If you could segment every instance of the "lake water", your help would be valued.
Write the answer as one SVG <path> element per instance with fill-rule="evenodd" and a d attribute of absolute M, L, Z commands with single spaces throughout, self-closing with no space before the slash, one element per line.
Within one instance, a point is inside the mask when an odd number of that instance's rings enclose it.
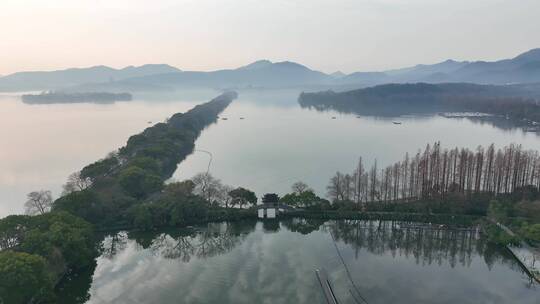
<path fill-rule="evenodd" d="M 418 229 L 402 222 L 354 221 L 330 221 L 289 219 L 281 221 L 216 223 L 188 229 L 153 233 L 120 233 L 106 236 L 103 241 L 103 253 L 98 259 L 96 268 L 71 279 L 61 286 L 60 303 L 86 303 L 90 304 L 113 303 L 221 303 L 268 303 L 321 304 L 326 303 L 314 270 L 322 268 L 326 271 L 340 303 L 361 303 L 363 297 L 368 303 L 509 303 L 534 304 L 540 299 L 540 285 L 533 283 L 507 252 L 485 243 L 474 229 L 466 231 L 428 226 Z"/>
<path fill-rule="evenodd" d="M 517 142 L 527 148 L 540 150 L 540 139 L 535 133 L 525 133 L 517 129 L 501 129 L 487 123 L 480 123 L 465 119 L 454 119 L 437 116 L 425 117 L 380 118 L 302 109 L 297 103 L 298 90 L 264 91 L 239 91 L 239 98 L 230 105 L 221 116 L 228 118 L 208 127 L 196 142 L 196 149 L 208 151 L 212 154 L 211 173 L 226 184 L 251 188 L 259 197 L 268 192 L 287 193 L 293 181 L 303 180 L 323 197 L 329 179 L 336 171 L 351 172 L 360 156 L 369 164 L 376 160 L 382 165 L 402 159 L 406 152 L 415 153 L 429 143 L 440 141 L 443 147 L 475 147 L 494 143 L 499 146 Z M 183 112 L 218 95 L 215 90 L 180 95 L 136 96 L 134 101 L 109 104 L 81 104 L 25 105 L 14 95 L 3 95 L 0 100 L 0 217 L 23 212 L 23 206 L 27 192 L 41 189 L 52 190 L 54 197 L 58 196 L 68 175 L 97 160 L 125 144 L 130 135 L 136 134 L 152 123 L 159 122 L 177 112 Z M 172 179 L 183 180 L 206 170 L 210 157 L 204 152 L 194 151 L 178 168 Z M 397 119 L 402 125 L 392 124 Z"/>

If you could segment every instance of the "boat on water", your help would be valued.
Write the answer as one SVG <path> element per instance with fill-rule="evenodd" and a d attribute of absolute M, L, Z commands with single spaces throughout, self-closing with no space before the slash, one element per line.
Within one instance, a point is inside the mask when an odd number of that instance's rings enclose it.
<path fill-rule="evenodd" d="M 391 122 L 396 125 L 400 125 L 403 123 L 396 121 Z"/>

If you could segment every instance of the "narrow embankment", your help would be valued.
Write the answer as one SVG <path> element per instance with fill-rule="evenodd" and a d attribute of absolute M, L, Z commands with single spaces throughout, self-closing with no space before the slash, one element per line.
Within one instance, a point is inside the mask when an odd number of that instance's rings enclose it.
<path fill-rule="evenodd" d="M 510 245 L 506 245 L 506 247 L 519 262 L 529 274 L 532 277 L 540 284 L 540 252 L 537 250 L 531 247 L 525 242 L 521 241 L 519 247 Z M 489 220 L 512 237 L 516 237 L 515 233 L 506 226 L 491 219 Z"/>
<path fill-rule="evenodd" d="M 62 197 L 55 201 L 53 210 L 64 210 L 80 217 L 97 226 L 114 227 L 127 225 L 134 220 L 130 208 L 159 196 L 166 180 L 172 176 L 180 162 L 193 152 L 196 140 L 204 129 L 217 121 L 219 115 L 237 96 L 237 92 L 227 92 L 184 113 L 177 113 L 173 115 L 165 122 L 158 123 L 129 138 L 126 145 L 110 155 L 83 168 L 79 174 L 82 179 L 91 181 L 91 185 L 82 191 L 76 191 Z"/>

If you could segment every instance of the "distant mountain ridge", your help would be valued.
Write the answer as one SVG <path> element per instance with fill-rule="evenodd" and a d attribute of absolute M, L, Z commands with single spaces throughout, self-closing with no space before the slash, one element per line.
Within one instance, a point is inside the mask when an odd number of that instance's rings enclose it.
<path fill-rule="evenodd" d="M 163 64 L 148 64 L 140 66 L 130 66 L 120 69 L 116 69 L 105 66 L 95 66 L 87 68 L 72 68 L 63 70 L 51 71 L 38 71 L 20 72 L 0 77 L 0 91 L 50 90 L 89 83 L 98 83 L 115 81 L 134 77 L 175 72 L 179 72 L 180 70 L 169 65 Z"/>
<path fill-rule="evenodd" d="M 119 87 L 125 88 L 130 87 L 134 88 L 147 86 L 166 88 L 203 87 L 209 87 L 219 89 L 227 89 L 257 87 L 265 87 L 276 88 L 289 87 L 310 84 L 331 84 L 334 78 L 324 73 L 310 69 L 303 65 L 293 62 L 288 61 L 278 62 L 273 62 L 266 60 L 260 60 L 235 69 L 227 69 L 207 72 L 195 71 L 183 71 L 171 73 L 148 75 L 139 77 L 135 77 L 111 83 L 104 86 L 100 86 L 100 90 L 107 89 L 113 90 Z"/>
<path fill-rule="evenodd" d="M 421 64 L 406 68 L 375 72 L 371 71 L 357 72 L 346 75 L 340 72 L 327 74 L 290 61 L 274 62 L 267 60 L 260 60 L 235 69 L 226 69 L 206 72 L 200 71 L 182 71 L 166 64 L 148 65 L 115 69 L 104 66 L 98 66 L 87 68 L 79 68 L 48 72 L 22 72 L 0 77 L 0 91 L 63 90 L 72 91 L 116 91 L 159 90 L 192 87 L 201 87 L 219 89 L 228 89 L 258 87 L 275 88 L 294 87 L 312 85 L 361 87 L 390 83 L 440 83 L 465 82 L 481 84 L 499 84 L 532 83 L 540 82 L 540 48 L 527 51 L 513 58 L 489 62 L 485 61 L 462 61 L 448 60 L 434 64 Z"/>
<path fill-rule="evenodd" d="M 428 65 L 417 65 L 413 67 L 377 72 L 352 73 L 343 79 L 344 82 L 352 83 L 356 83 L 360 81 L 367 85 L 374 85 L 386 83 L 401 83 L 422 82 L 433 83 L 456 82 L 466 82 L 482 84 L 498 84 L 529 83 L 540 82 L 540 48 L 536 48 L 521 54 L 511 59 L 505 59 L 491 62 L 483 61 L 461 61 L 447 60 L 439 63 Z"/>

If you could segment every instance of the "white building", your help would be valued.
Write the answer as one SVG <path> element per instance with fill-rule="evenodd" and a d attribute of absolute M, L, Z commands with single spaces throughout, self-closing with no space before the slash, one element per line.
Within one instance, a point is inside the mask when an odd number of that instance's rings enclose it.
<path fill-rule="evenodd" d="M 288 211 L 293 210 L 295 209 L 285 204 L 273 203 L 264 203 L 266 204 L 259 205 L 258 208 L 258 218 L 268 218 L 270 219 L 275 218 L 281 213 L 287 212 Z"/>

